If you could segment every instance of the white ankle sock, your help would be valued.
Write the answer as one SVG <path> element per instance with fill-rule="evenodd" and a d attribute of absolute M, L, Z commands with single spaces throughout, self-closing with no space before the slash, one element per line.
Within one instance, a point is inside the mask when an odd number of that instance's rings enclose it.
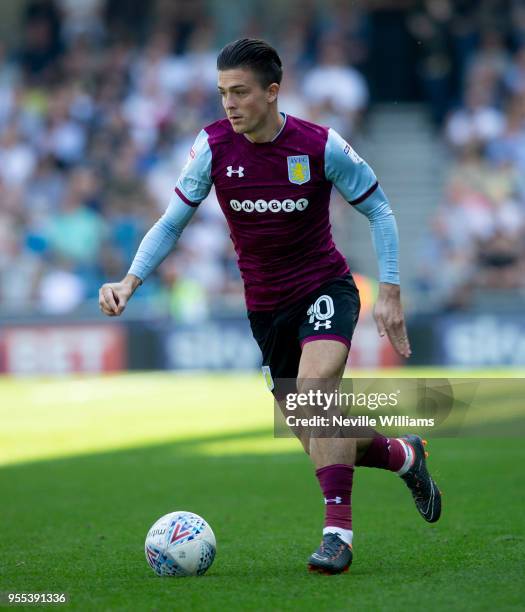
<path fill-rule="evenodd" d="M 409 470 L 413 463 L 415 458 L 413 449 L 411 445 L 407 444 L 404 440 L 397 438 L 397 439 L 402 445 L 405 451 L 406 457 L 405 461 L 402 467 L 396 473 L 401 476 L 405 474 Z"/>
<path fill-rule="evenodd" d="M 334 527 L 328 526 L 323 528 L 323 535 L 327 533 L 334 533 L 338 535 L 341 539 L 351 546 L 352 545 L 353 531 L 333 526 Z"/>

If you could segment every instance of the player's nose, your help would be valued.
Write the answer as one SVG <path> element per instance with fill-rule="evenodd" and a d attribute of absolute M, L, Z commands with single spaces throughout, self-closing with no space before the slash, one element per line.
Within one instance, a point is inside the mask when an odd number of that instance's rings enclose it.
<path fill-rule="evenodd" d="M 236 108 L 235 98 L 232 96 L 226 95 L 224 101 L 224 106 L 226 110 L 235 110 Z"/>

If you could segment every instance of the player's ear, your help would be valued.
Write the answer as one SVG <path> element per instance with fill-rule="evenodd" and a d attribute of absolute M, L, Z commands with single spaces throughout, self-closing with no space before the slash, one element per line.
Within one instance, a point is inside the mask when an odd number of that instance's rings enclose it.
<path fill-rule="evenodd" d="M 267 90 L 267 99 L 268 103 L 270 103 L 274 102 L 277 98 L 280 87 L 281 86 L 277 83 L 274 83 L 270 84 Z"/>

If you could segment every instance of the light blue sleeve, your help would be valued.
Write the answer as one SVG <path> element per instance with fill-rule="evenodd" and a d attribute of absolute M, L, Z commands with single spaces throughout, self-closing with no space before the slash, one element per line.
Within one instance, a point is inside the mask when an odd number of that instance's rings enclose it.
<path fill-rule="evenodd" d="M 158 267 L 175 246 L 183 230 L 190 220 L 198 207 L 188 205 L 175 192 L 164 215 L 152 226 L 143 239 L 138 249 L 128 273 L 136 276 L 143 281 L 152 271 Z"/>
<path fill-rule="evenodd" d="M 396 221 L 388 201 L 382 189 L 378 186 L 372 195 L 359 204 L 353 206 L 356 210 L 368 217 L 371 231 L 372 239 L 378 262 L 379 272 L 379 281 L 385 283 L 400 284 L 398 256 L 399 247 L 398 232 Z"/>
<path fill-rule="evenodd" d="M 377 183 L 377 179 L 371 168 L 335 130 L 329 129 L 325 152 L 325 175 L 328 180 L 333 183 L 345 200 L 352 204 L 357 204 Z"/>
<path fill-rule="evenodd" d="M 212 185 L 211 173 L 212 155 L 208 139 L 208 135 L 205 130 L 201 130 L 192 146 L 188 160 L 182 170 L 176 185 L 176 190 L 179 196 L 188 203 L 198 204 L 208 196 Z"/>
<path fill-rule="evenodd" d="M 377 178 L 370 167 L 337 132 L 330 128 L 325 151 L 325 177 L 334 184 L 345 200 L 352 204 L 355 209 L 369 218 L 372 239 L 378 262 L 380 282 L 395 284 L 399 284 L 399 246 L 398 233 L 396 221 L 386 195 L 378 184 Z"/>
<path fill-rule="evenodd" d="M 212 154 L 208 141 L 208 134 L 202 129 L 192 146 L 188 160 L 182 170 L 176 185 L 175 193 L 172 197 L 165 213 L 146 234 L 138 249 L 128 273 L 134 275 L 143 280 L 159 265 L 174 248 L 182 232 L 192 217 L 201 201 L 207 197 L 212 186 L 211 173 Z"/>

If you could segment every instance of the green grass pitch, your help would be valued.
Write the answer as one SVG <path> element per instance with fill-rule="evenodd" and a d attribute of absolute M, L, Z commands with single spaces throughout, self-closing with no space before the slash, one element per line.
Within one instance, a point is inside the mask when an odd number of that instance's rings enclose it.
<path fill-rule="evenodd" d="M 306 559 L 319 543 L 323 506 L 313 470 L 295 440 L 272 438 L 272 402 L 260 376 L 138 374 L 56 380 L 0 380 L 0 592 L 67 592 L 71 600 L 66 609 L 86 611 L 245 610 L 487 610 L 522 610 L 524 598 L 523 575 L 525 540 L 523 512 L 525 451 L 522 437 L 483 437 L 434 439 L 429 442 L 431 470 L 444 493 L 442 520 L 429 526 L 418 516 L 406 486 L 392 473 L 362 468 L 356 472 L 353 498 L 355 562 L 348 574 L 332 577 L 307 574 Z M 147 529 L 159 516 L 179 508 L 203 515 L 214 529 L 218 544 L 216 561 L 204 577 L 179 579 L 157 578 L 146 564 L 142 547 Z M 505 419 L 523 417 L 523 405 L 505 409 Z M 499 399 L 490 397 L 490 406 L 497 410 Z"/>

